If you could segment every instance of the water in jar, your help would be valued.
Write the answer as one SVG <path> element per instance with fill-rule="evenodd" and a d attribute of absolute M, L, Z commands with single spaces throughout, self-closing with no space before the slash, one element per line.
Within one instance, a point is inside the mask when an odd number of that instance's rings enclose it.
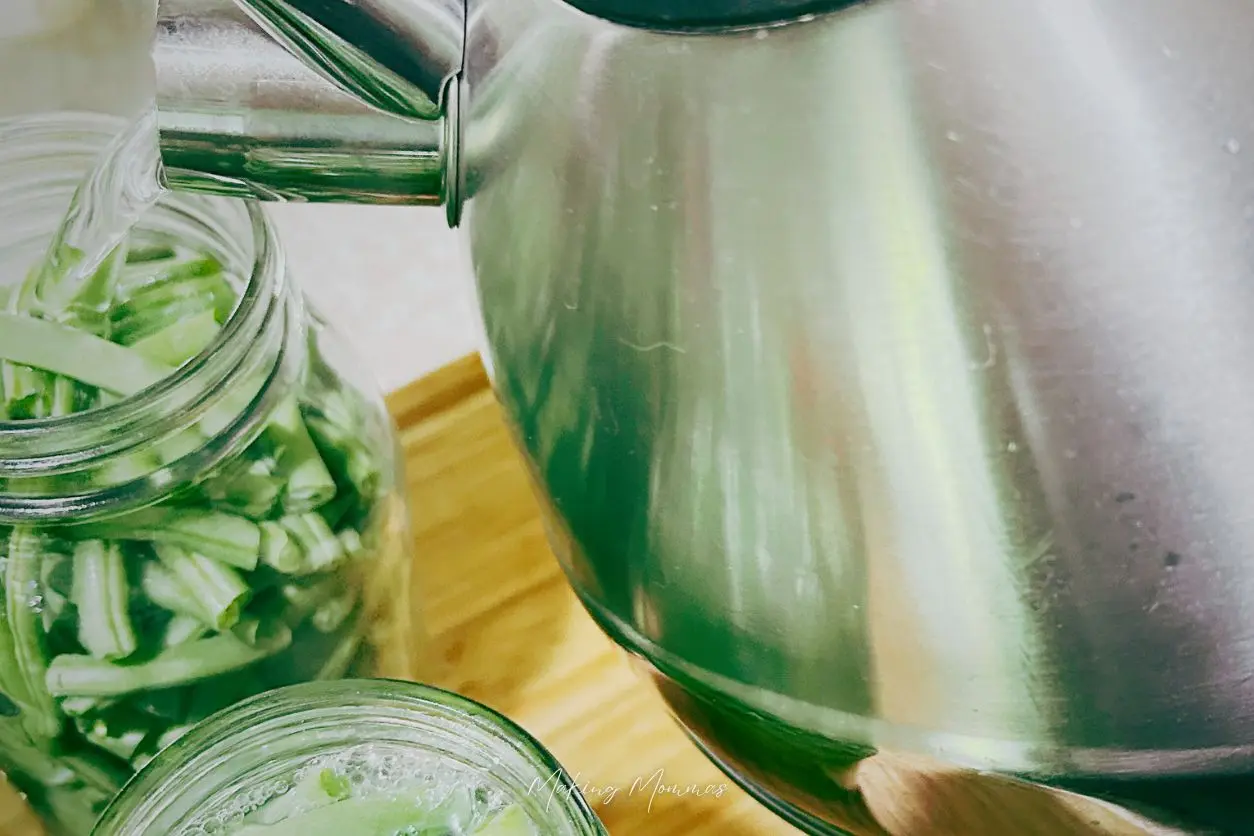
<path fill-rule="evenodd" d="M 172 836 L 328 836 L 352 833 L 356 836 L 540 836 L 526 808 L 474 770 L 442 756 L 416 752 L 404 746 L 372 743 L 308 759 L 279 775 L 230 787 L 193 814 L 189 821 L 180 824 Z"/>

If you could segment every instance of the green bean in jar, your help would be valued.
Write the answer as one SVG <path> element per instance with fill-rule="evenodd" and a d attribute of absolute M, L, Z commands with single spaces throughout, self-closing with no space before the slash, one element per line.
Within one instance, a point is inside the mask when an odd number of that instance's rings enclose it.
<path fill-rule="evenodd" d="M 118 124 L 98 117 L 63 115 L 0 123 L 0 603 L 0 765 L 53 833 L 83 836 L 128 777 L 200 720 L 242 699 L 288 684 L 358 675 L 415 676 L 417 655 L 407 599 L 410 535 L 394 430 L 381 398 L 288 279 L 273 229 L 257 206 L 240 201 L 165 193 L 89 273 L 71 281 L 85 253 L 64 245 L 46 262 L 41 258 L 78 183 Z"/>

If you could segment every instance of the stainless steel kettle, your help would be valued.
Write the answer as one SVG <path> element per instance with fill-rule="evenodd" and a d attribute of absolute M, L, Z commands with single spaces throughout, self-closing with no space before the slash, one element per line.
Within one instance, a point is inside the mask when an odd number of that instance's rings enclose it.
<path fill-rule="evenodd" d="M 214 0 L 162 0 L 156 52 L 165 174 L 171 187 L 280 199 L 440 204 L 469 234 L 494 383 L 545 500 L 552 542 L 580 598 L 610 636 L 639 657 L 695 740 L 762 800 L 810 833 L 904 834 L 883 821 L 859 784 L 877 762 L 945 763 L 1112 799 L 1137 812 L 1147 833 L 1254 834 L 1254 233 L 1254 2 L 1238 0 L 465 0 L 240 0 L 247 17 Z"/>

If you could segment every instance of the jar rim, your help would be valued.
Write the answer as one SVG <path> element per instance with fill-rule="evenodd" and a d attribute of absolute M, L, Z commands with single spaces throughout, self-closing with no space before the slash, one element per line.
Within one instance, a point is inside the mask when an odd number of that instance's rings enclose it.
<path fill-rule="evenodd" d="M 172 373 L 137 392 L 100 407 L 62 416 L 13 421 L 0 419 L 0 476 L 41 476 L 100 461 L 117 450 L 134 448 L 134 438 L 193 422 L 206 413 L 238 377 L 248 358 L 250 344 L 284 315 L 282 303 L 288 299 L 285 260 L 274 226 L 257 201 L 241 200 L 251 233 L 251 260 L 237 304 L 208 345 Z M 71 497 L 13 497 L 0 490 L 0 523 L 73 519 L 117 513 L 152 503 L 184 480 L 167 466 L 161 478 L 148 474 L 130 482 Z M 127 126 L 127 120 L 107 114 L 82 111 L 59 111 L 0 120 L 0 156 L 19 161 L 53 160 L 66 148 L 49 137 L 109 140 Z M 180 475 L 209 470 L 238 446 L 232 442 L 214 451 L 194 451 L 176 463 Z M 153 210 L 187 201 L 235 203 L 235 199 L 166 192 L 155 202 Z M 256 396 L 268 406 L 274 401 L 275 376 L 291 372 L 291 357 L 285 357 Z M 260 409 L 245 409 L 247 420 L 223 431 L 238 440 L 258 428 Z"/>
<path fill-rule="evenodd" d="M 157 824 L 168 827 L 178 822 L 160 820 L 164 814 L 183 820 L 195 810 L 185 796 L 198 795 L 202 801 L 225 786 L 206 776 L 223 767 L 225 759 L 250 751 L 282 759 L 282 744 L 295 745 L 313 735 L 341 750 L 361 742 L 362 729 L 373 721 L 387 728 L 387 743 L 404 742 L 397 730 L 407 718 L 420 731 L 422 720 L 436 720 L 443 730 L 458 734 L 468 749 L 475 741 L 491 746 L 491 763 L 502 769 L 510 762 L 531 772 L 526 788 L 514 788 L 517 795 L 534 796 L 536 788 L 544 787 L 539 803 L 531 803 L 529 813 L 549 815 L 545 832 L 551 836 L 608 836 L 603 826 L 573 780 L 543 744 L 510 718 L 479 702 L 447 690 L 408 681 L 385 679 L 349 679 L 300 683 L 269 691 L 232 705 L 205 720 L 165 748 L 128 783 L 99 818 L 92 836 L 145 836 Z M 344 738 L 329 741 L 317 732 L 324 727 L 337 729 Z M 248 780 L 252 769 L 236 775 L 239 783 Z M 318 755 L 306 752 L 293 752 L 307 761 Z"/>

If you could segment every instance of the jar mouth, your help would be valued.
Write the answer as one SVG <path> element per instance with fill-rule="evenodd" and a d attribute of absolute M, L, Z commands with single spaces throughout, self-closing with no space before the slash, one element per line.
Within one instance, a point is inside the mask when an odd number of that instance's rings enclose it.
<path fill-rule="evenodd" d="M 605 836 L 605 830 L 574 783 L 544 746 L 513 721 L 480 703 L 444 690 L 405 681 L 376 679 L 303 683 L 264 693 L 217 713 L 166 748 L 125 787 L 98 821 L 92 836 L 168 836 L 187 824 L 206 804 L 221 803 L 225 792 L 257 787 L 267 766 L 294 765 L 347 748 L 375 742 L 406 745 L 469 767 L 502 785 L 513 803 L 520 803 L 547 836 Z"/>
<path fill-rule="evenodd" d="M 208 345 L 164 378 L 113 403 L 62 416 L 15 421 L 0 419 L 0 523 L 77 520 L 127 511 L 156 501 L 173 488 L 216 465 L 258 432 L 268 409 L 277 399 L 278 380 L 292 376 L 297 343 L 287 331 L 300 331 L 300 317 L 288 300 L 284 259 L 274 227 L 257 202 L 165 192 L 135 227 L 144 231 L 147 219 L 157 212 L 181 214 L 185 223 L 195 224 L 194 215 L 228 207 L 245 218 L 249 240 L 242 247 L 247 263 L 239 271 L 243 280 L 236 304 Z M 280 339 L 275 356 L 266 359 L 271 366 L 254 399 L 205 446 L 138 478 L 95 487 L 72 495 L 16 494 L 10 486 L 107 465 L 111 460 L 187 428 L 201 419 L 261 361 L 266 349 L 277 349 L 268 335 Z M 102 113 L 64 112 L 0 121 L 0 168 L 48 165 L 64 154 L 92 158 L 127 125 L 126 121 Z M 30 189 L 38 178 L 24 177 L 18 185 Z M 0 179 L 0 196 L 10 186 Z M 55 228 L 45 230 L 50 241 Z"/>

